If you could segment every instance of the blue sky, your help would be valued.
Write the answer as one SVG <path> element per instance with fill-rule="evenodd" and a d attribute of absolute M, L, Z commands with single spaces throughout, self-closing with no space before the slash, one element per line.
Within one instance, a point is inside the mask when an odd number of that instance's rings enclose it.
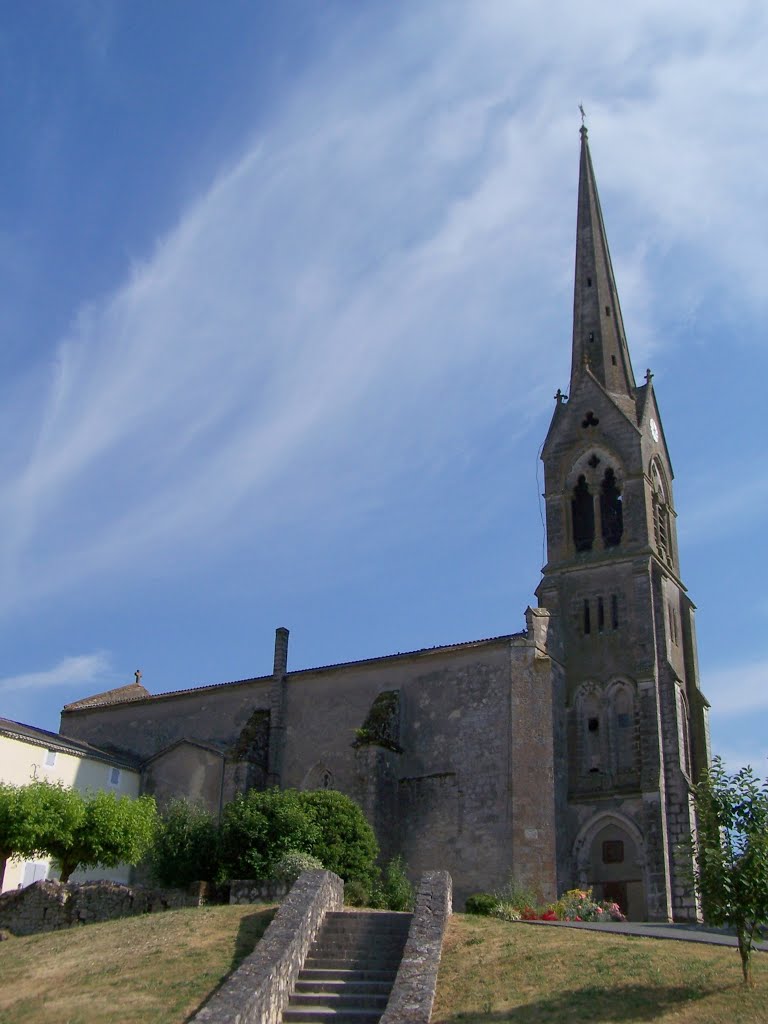
<path fill-rule="evenodd" d="M 701 681 L 712 703 L 713 748 L 734 764 L 750 761 L 768 774 L 767 548 L 766 353 L 768 10 L 762 2 L 596 3 L 304 0 L 257 2 L 38 0 L 5 7 L 0 25 L 0 303 L 2 307 L 0 446 L 0 714 L 55 730 L 63 703 L 131 680 L 138 666 L 151 693 L 269 673 L 275 626 L 291 628 L 290 667 L 298 668 L 519 631 L 542 566 L 539 453 L 558 388 L 568 389 L 580 101 L 587 111 L 592 151 L 636 376 L 651 366 L 673 460 L 682 572 L 698 610 Z"/>

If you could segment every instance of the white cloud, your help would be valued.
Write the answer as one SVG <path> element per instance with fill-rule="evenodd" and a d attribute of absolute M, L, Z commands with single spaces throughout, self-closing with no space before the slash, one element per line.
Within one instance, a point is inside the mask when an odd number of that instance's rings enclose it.
<path fill-rule="evenodd" d="M 51 689 L 75 684 L 83 687 L 103 679 L 110 670 L 109 658 L 104 652 L 65 657 L 52 668 L 0 678 L 0 692 L 8 692 L 17 693 L 22 691 Z"/>
<path fill-rule="evenodd" d="M 713 710 L 718 716 L 742 714 L 755 711 L 768 711 L 768 659 L 759 659 L 745 663 L 733 665 L 705 673 L 702 682 L 702 688 L 712 706 Z"/>
<path fill-rule="evenodd" d="M 768 742 L 761 744 L 753 742 L 747 742 L 724 746 L 714 751 L 722 760 L 728 773 L 734 773 L 743 767 L 750 766 L 760 780 L 768 778 Z"/>

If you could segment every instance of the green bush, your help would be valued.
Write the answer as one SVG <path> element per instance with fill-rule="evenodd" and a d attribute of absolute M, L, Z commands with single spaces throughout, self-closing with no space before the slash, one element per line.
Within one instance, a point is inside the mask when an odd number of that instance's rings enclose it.
<path fill-rule="evenodd" d="M 371 896 L 371 905 L 381 909 L 386 909 L 394 911 L 407 911 L 413 909 L 414 901 L 414 890 L 406 874 L 407 869 L 402 857 L 398 856 L 389 861 L 384 871 L 382 881 L 372 887 Z"/>
<path fill-rule="evenodd" d="M 281 856 L 276 863 L 273 872 L 273 878 L 277 881 L 285 882 L 292 885 L 304 871 L 313 870 L 323 870 L 323 864 L 317 857 L 297 850 L 291 850 Z"/>
<path fill-rule="evenodd" d="M 316 838 L 307 850 L 320 859 L 325 867 L 339 875 L 345 881 L 356 879 L 370 886 L 377 877 L 376 860 L 378 849 L 375 834 L 365 818 L 361 809 L 351 798 L 335 790 L 323 789 L 298 793 L 297 797 L 300 805 L 313 822 L 316 829 Z"/>
<path fill-rule="evenodd" d="M 273 877 L 275 868 L 282 855 L 292 851 L 311 853 L 326 861 L 316 848 L 321 847 L 321 831 L 313 816 L 308 813 L 295 790 L 272 789 L 265 791 L 252 790 L 224 806 L 221 824 L 221 862 L 226 878 L 268 879 Z"/>
<path fill-rule="evenodd" d="M 499 905 L 499 900 L 494 895 L 487 893 L 479 893 L 469 896 L 466 901 L 465 908 L 467 913 L 485 916 L 491 916 Z"/>
<path fill-rule="evenodd" d="M 361 881 L 357 879 L 352 879 L 344 884 L 344 901 L 345 905 L 357 907 L 370 906 L 370 892 L 368 887 Z"/>
<path fill-rule="evenodd" d="M 177 799 L 170 802 L 161 817 L 150 858 L 152 872 L 162 884 L 173 886 L 184 887 L 195 881 L 215 882 L 220 874 L 218 828 L 212 816 L 201 806 L 182 799 Z"/>

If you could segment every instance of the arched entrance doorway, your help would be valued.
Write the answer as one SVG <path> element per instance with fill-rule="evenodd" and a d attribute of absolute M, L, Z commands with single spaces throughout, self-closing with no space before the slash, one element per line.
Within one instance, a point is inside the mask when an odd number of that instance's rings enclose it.
<path fill-rule="evenodd" d="M 647 916 L 646 891 L 646 867 L 644 849 L 641 833 L 629 819 L 615 813 L 605 813 L 594 818 L 581 830 L 574 846 L 574 853 L 579 884 L 583 888 L 592 888 L 595 899 L 616 902 L 629 920 L 644 920 Z"/>

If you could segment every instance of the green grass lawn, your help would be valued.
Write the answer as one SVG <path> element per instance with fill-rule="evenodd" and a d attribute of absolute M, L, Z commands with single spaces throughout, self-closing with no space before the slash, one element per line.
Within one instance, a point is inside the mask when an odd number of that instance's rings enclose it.
<path fill-rule="evenodd" d="M 650 1021 L 673 1024 L 768 1024 L 768 953 L 753 954 L 756 988 L 750 991 L 742 986 L 740 962 L 737 949 L 682 942 L 640 938 L 561 928 L 516 924 L 468 915 L 454 915 L 448 924 L 432 1024 L 501 1024 L 573 1024 L 584 1021 L 593 1024 L 632 1024 Z"/>
<path fill-rule="evenodd" d="M 756 990 L 743 988 L 736 949 L 504 922 L 467 915 L 454 915 L 448 925 L 432 1024 L 574 1024 L 582 1021 L 597 1024 L 634 1024 L 639 1021 L 673 1024 L 768 1024 L 768 954 L 755 953 Z M 263 906 L 227 906 L 171 911 L 23 938 L 14 938 L 0 944 L 0 1023 L 14 1024 L 183 1024 L 253 948 L 275 911 Z"/>
<path fill-rule="evenodd" d="M 161 1024 L 179 1024 L 189 1018 L 253 948 L 274 915 L 274 908 L 254 905 L 209 907 L 156 913 L 28 937 L 15 937 L 0 944 L 0 1023 L 5 1024 Z"/>

